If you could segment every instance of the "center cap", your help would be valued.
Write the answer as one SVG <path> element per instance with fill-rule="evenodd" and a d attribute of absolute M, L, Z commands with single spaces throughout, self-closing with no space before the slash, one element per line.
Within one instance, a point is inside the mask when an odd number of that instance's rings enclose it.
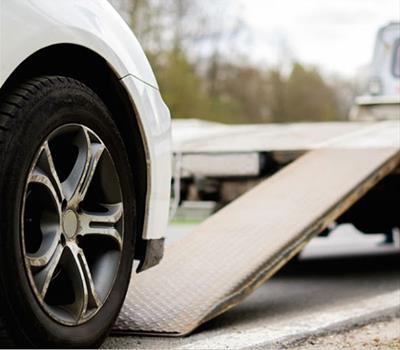
<path fill-rule="evenodd" d="M 64 213 L 63 218 L 63 224 L 64 232 L 68 237 L 69 238 L 73 238 L 76 233 L 77 233 L 78 225 L 78 218 L 76 214 L 73 210 L 68 210 Z"/>

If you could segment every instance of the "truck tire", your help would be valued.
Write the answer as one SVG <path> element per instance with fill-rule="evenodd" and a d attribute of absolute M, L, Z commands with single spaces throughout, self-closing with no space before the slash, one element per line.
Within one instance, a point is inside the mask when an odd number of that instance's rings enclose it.
<path fill-rule="evenodd" d="M 59 76 L 46 76 L 32 79 L 21 84 L 5 95 L 0 103 L 0 342 L 9 341 L 20 347 L 98 347 L 107 335 L 115 320 L 123 303 L 130 279 L 134 251 L 135 233 L 135 197 L 132 173 L 123 141 L 109 111 L 99 97 L 89 88 L 77 80 Z"/>

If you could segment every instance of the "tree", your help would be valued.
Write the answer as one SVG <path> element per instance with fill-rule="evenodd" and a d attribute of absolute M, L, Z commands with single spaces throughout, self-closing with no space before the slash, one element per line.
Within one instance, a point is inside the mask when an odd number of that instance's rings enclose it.
<path fill-rule="evenodd" d="M 269 87 L 268 92 L 268 101 L 270 106 L 270 110 L 271 120 L 275 122 L 280 122 L 289 120 L 288 114 L 287 101 L 287 83 L 284 77 L 279 69 L 275 68 L 268 71 L 268 83 Z"/>
<path fill-rule="evenodd" d="M 228 100 L 233 108 L 232 120 L 237 121 L 251 123 L 257 123 L 270 121 L 270 109 L 267 98 L 268 92 L 267 76 L 264 71 L 250 64 L 231 64 L 227 63 L 222 65 L 221 70 L 218 94 L 219 98 L 228 102 Z"/>
<path fill-rule="evenodd" d="M 292 71 L 287 82 L 287 95 L 285 104 L 288 112 L 285 116 L 285 121 L 331 120 L 338 119 L 339 115 L 334 92 L 324 81 L 316 69 L 306 69 L 297 62 L 293 67 Z"/>
<path fill-rule="evenodd" d="M 200 78 L 196 73 L 194 69 L 183 52 L 179 50 L 171 50 L 165 57 L 164 63 L 157 66 L 159 85 L 164 98 L 171 111 L 172 117 L 177 118 L 207 118 L 210 112 L 210 102 L 202 86 L 202 82 Z"/>
<path fill-rule="evenodd" d="M 124 0 L 130 15 L 131 26 L 143 46 L 157 76 L 161 91 L 174 118 L 199 118 L 225 122 L 246 123 L 281 122 L 313 120 L 331 120 L 343 118 L 346 109 L 342 103 L 345 83 L 328 85 L 317 70 L 293 63 L 294 55 L 286 38 L 278 35 L 279 52 L 282 57 L 280 67 L 265 67 L 249 63 L 247 56 L 241 56 L 235 48 L 239 46 L 242 27 L 240 20 L 232 6 L 226 8 L 226 3 L 220 0 Z M 224 21 L 220 20 L 223 14 Z"/>

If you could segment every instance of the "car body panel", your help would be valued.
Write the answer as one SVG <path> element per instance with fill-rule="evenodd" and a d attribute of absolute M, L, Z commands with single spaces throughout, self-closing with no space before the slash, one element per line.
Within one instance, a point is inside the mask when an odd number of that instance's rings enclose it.
<path fill-rule="evenodd" d="M 120 78 L 130 74 L 157 88 L 157 83 L 151 68 L 139 43 L 129 28 L 109 3 L 105 0 L 63 0 L 59 1 L 49 0 L 1 0 L 0 5 L 1 18 L 0 23 L 0 35 L 1 45 L 0 58 L 1 62 L 0 79 L 0 84 L 28 57 L 38 50 L 52 45 L 66 43 L 80 45 L 92 50 L 104 58 Z"/>
<path fill-rule="evenodd" d="M 162 238 L 168 221 L 169 212 L 170 190 L 170 181 L 165 179 L 171 179 L 171 137 L 170 139 L 171 125 L 169 111 L 162 99 L 159 91 L 151 87 L 144 83 L 138 82 L 133 76 L 126 76 L 122 81 L 136 107 L 138 115 L 152 115 L 152 118 L 144 118 L 140 119 L 142 132 L 147 140 L 152 140 L 151 144 L 145 145 L 148 156 L 148 181 L 151 185 L 148 191 L 145 224 L 146 229 L 143 238 L 148 239 L 153 239 Z"/>
<path fill-rule="evenodd" d="M 137 115 L 146 154 L 148 183 L 143 239 L 159 239 L 164 236 L 168 219 L 169 209 L 171 167 L 170 114 L 159 92 L 157 83 L 149 63 L 137 39 L 111 5 L 105 0 L 1 0 L 0 5 L 0 88 L 25 59 L 39 50 L 59 44 L 72 44 L 81 46 L 91 50 L 104 59 L 115 73 L 130 96 L 132 107 Z"/>

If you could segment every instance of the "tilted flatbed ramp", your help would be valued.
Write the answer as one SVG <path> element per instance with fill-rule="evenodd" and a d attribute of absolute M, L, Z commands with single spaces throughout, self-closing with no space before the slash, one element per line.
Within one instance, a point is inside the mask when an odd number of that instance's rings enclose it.
<path fill-rule="evenodd" d="M 304 155 L 227 206 L 202 223 L 194 232 L 168 247 L 164 258 L 159 266 L 134 276 L 123 308 L 114 328 L 114 333 L 127 334 L 136 333 L 147 334 L 180 335 L 188 334 L 201 324 L 235 305 L 271 276 L 302 248 L 313 236 L 319 233 L 380 180 L 400 164 L 400 153 L 396 142 L 394 147 L 380 148 L 334 148 L 314 150 Z"/>

